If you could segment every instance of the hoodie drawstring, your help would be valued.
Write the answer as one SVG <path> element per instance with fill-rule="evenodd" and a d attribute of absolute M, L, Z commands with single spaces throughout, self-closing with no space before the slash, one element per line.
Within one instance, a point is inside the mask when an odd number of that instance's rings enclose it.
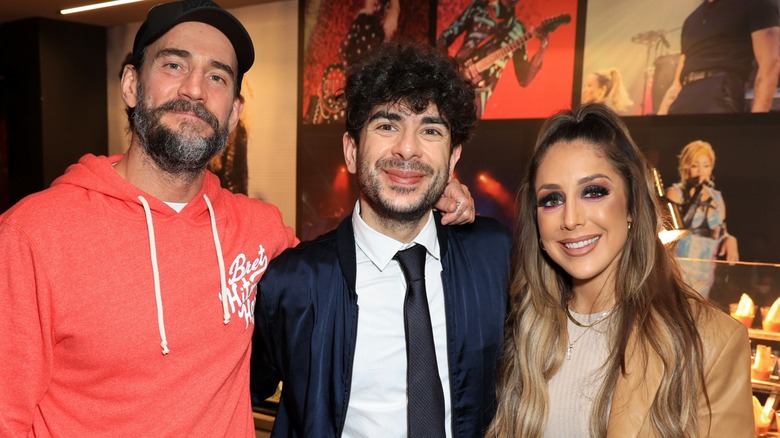
<path fill-rule="evenodd" d="M 155 239 L 151 211 L 148 203 L 143 196 L 137 196 L 144 208 L 149 236 L 149 240 L 152 266 L 154 279 L 155 295 L 157 310 L 158 326 L 161 339 L 162 355 L 169 354 L 167 339 L 165 331 L 161 296 L 160 279 L 157 259 Z"/>
<path fill-rule="evenodd" d="M 228 291 L 226 281 L 225 269 L 221 246 L 217 230 L 215 215 L 212 205 L 207 195 L 205 193 L 203 196 L 208 208 L 211 220 L 212 231 L 219 267 L 220 276 L 221 296 L 223 308 L 223 320 L 224 324 L 229 324 L 231 317 L 228 300 Z"/>
<path fill-rule="evenodd" d="M 155 295 L 157 310 L 158 328 L 160 333 L 162 353 L 164 355 L 170 352 L 168 345 L 164 324 L 163 306 L 162 303 L 159 271 L 157 259 L 155 237 L 150 206 L 143 196 L 138 196 L 139 201 L 142 203 L 145 213 L 149 238 L 150 250 L 154 281 Z M 224 262 L 221 246 L 217 230 L 214 210 L 209 198 L 204 194 L 203 196 L 209 211 L 212 232 L 219 266 L 221 293 L 220 292 L 223 309 L 223 318 L 224 324 L 229 324 L 231 317 L 228 299 L 228 293 Z"/>

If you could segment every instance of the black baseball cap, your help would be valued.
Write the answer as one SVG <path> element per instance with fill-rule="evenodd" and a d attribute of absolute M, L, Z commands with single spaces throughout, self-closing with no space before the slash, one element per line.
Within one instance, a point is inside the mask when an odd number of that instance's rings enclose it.
<path fill-rule="evenodd" d="M 252 65 L 254 61 L 254 48 L 251 38 L 245 28 L 233 15 L 210 0 L 186 0 L 158 5 L 150 9 L 146 19 L 137 32 L 134 42 L 132 60 L 133 65 L 138 66 L 142 59 L 145 47 L 152 43 L 173 27 L 183 22 L 200 22 L 213 26 L 224 34 L 232 44 L 236 54 L 238 65 L 238 77 L 239 85 L 242 76 Z"/>

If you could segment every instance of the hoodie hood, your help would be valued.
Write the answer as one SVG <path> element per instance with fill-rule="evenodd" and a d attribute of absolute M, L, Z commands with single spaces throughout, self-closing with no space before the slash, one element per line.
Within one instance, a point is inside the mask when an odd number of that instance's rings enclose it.
<path fill-rule="evenodd" d="M 112 208 L 118 208 L 130 216 L 136 218 L 142 217 L 144 208 L 138 197 L 141 196 L 147 200 L 149 207 L 154 214 L 167 218 L 173 217 L 177 214 L 200 223 L 209 221 L 208 208 L 204 200 L 204 194 L 216 204 L 223 194 L 218 177 L 210 172 L 206 172 L 201 189 L 182 211 L 178 213 L 162 201 L 145 192 L 124 179 L 116 172 L 114 165 L 123 158 L 125 154 L 120 154 L 109 156 L 97 156 L 89 154 L 84 156 L 75 164 L 68 167 L 65 173 L 52 183 L 52 187 L 65 184 L 80 187 L 90 191 L 95 191 L 117 201 L 116 203 L 109 202 Z"/>

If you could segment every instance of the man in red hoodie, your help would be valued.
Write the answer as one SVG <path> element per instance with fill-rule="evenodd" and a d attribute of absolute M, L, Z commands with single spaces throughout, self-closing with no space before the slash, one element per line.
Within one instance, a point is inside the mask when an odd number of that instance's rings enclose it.
<path fill-rule="evenodd" d="M 217 177 L 205 170 L 208 162 L 223 148 L 228 134 L 236 125 L 244 103 L 238 98 L 242 76 L 254 62 L 254 49 L 248 32 L 235 17 L 208 0 L 169 3 L 152 8 L 135 38 L 132 63 L 124 67 L 121 85 L 133 135 L 127 154 L 108 157 L 87 155 L 44 191 L 25 198 L 0 217 L 0 436 L 211 436 L 254 437 L 249 390 L 249 362 L 257 284 L 271 259 L 297 242 L 292 229 L 284 225 L 277 207 L 221 188 Z M 455 186 L 438 206 L 460 221 L 472 220 L 470 197 Z M 455 198 L 468 207 L 455 211 Z"/>

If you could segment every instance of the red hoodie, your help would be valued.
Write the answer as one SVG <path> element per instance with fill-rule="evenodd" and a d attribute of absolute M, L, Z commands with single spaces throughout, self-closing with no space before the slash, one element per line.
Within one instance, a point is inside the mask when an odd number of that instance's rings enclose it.
<path fill-rule="evenodd" d="M 208 172 L 200 192 L 180 213 L 121 178 L 112 167 L 122 156 L 102 157 L 87 155 L 54 182 L 51 188 L 23 199 L 0 217 L 0 437 L 11 436 L 141 436 L 254 437 L 249 390 L 249 362 L 257 284 L 271 259 L 296 242 L 292 229 L 284 225 L 277 207 L 220 188 L 218 178 Z"/>

